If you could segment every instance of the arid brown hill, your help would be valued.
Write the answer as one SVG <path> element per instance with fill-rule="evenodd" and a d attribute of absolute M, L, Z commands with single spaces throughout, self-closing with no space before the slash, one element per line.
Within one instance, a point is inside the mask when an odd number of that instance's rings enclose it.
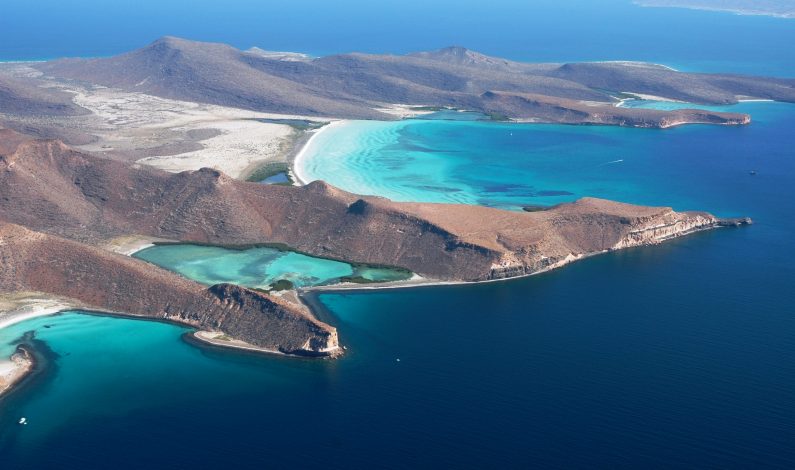
<path fill-rule="evenodd" d="M 206 287 L 136 259 L 116 254 L 97 248 L 27 229 L 17 225 L 0 222 L 0 293 L 34 291 L 73 299 L 77 305 L 105 311 L 173 321 L 205 329 L 222 331 L 235 338 L 263 348 L 294 354 L 336 354 L 338 346 L 336 329 L 312 318 L 305 310 L 291 304 L 241 287 L 224 284 Z"/>
<path fill-rule="evenodd" d="M 0 75 L 0 113 L 15 116 L 73 116 L 88 113 L 88 111 L 78 106 L 72 102 L 72 96 L 68 93 L 38 86 L 42 85 L 35 79 L 27 79 L 13 78 Z"/>
<path fill-rule="evenodd" d="M 560 265 L 589 254 L 636 245 L 649 244 L 719 224 L 719 220 L 709 214 L 630 205 L 590 198 L 539 212 L 519 213 L 475 206 L 392 202 L 383 198 L 355 196 L 319 181 L 300 188 L 240 182 L 211 169 L 171 174 L 148 168 L 131 168 L 122 163 L 81 154 L 56 141 L 17 140 L 0 149 L 0 219 L 36 230 L 94 243 L 114 236 L 136 234 L 186 241 L 228 245 L 280 243 L 311 254 L 359 262 L 399 266 L 433 278 L 452 280 L 482 280 L 530 273 Z"/>
<path fill-rule="evenodd" d="M 736 103 L 738 98 L 749 97 L 795 102 L 795 81 L 730 75 L 681 73 L 659 65 L 631 63 L 524 64 L 491 57 L 458 47 L 404 56 L 349 54 L 309 59 L 264 54 L 258 51 L 241 51 L 223 44 L 204 43 L 166 37 L 138 50 L 110 58 L 62 60 L 35 65 L 46 74 L 171 98 L 224 105 L 260 111 L 352 118 L 389 118 L 375 109 L 393 103 L 433 106 L 448 106 L 504 115 L 511 118 L 556 122 L 578 122 L 572 119 L 560 120 L 561 110 L 569 109 L 573 102 L 591 107 L 590 113 L 601 115 L 600 122 L 630 126 L 663 126 L 659 122 L 682 120 L 666 112 L 643 110 L 628 112 L 612 106 L 621 92 L 640 93 L 707 104 Z M 543 95 L 545 103 L 556 103 L 555 108 L 535 106 L 522 99 L 493 101 L 493 94 L 504 96 Z M 737 116 L 701 111 L 709 117 L 695 122 L 743 123 Z M 582 109 L 576 108 L 571 115 L 576 116 Z"/>

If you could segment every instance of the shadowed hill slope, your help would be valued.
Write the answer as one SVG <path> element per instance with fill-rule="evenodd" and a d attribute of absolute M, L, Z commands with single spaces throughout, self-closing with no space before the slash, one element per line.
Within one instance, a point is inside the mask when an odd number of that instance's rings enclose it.
<path fill-rule="evenodd" d="M 35 79 L 21 79 L 0 75 L 0 114 L 6 114 L 14 116 L 73 116 L 87 113 L 88 111 L 78 106 L 72 102 L 72 96 L 68 93 L 39 86 Z"/>

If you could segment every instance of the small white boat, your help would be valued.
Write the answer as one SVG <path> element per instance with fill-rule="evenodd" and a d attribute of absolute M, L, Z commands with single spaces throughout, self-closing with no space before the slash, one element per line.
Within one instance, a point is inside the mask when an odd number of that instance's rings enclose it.
<path fill-rule="evenodd" d="M 25 417 L 21 417 L 19 421 L 19 424 L 24 425 L 28 424 L 27 423 L 27 419 Z"/>

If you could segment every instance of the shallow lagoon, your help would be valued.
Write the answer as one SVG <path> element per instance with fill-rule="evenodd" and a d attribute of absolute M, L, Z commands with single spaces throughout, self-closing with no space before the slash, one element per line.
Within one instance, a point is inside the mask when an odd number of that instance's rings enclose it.
<path fill-rule="evenodd" d="M 168 244 L 153 246 L 135 253 L 134 257 L 147 261 L 204 284 L 233 283 L 255 288 L 267 288 L 279 281 L 288 281 L 297 288 L 336 283 L 342 280 L 357 279 L 361 282 L 383 282 L 409 279 L 410 273 L 401 270 L 357 265 L 266 247 L 259 247 L 244 249 L 231 249 L 213 246 L 182 244 Z"/>

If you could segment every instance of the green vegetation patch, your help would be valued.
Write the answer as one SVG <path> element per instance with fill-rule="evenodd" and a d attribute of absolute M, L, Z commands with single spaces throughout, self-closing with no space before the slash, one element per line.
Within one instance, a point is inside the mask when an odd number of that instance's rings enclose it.
<path fill-rule="evenodd" d="M 498 121 L 502 122 L 505 121 L 509 121 L 510 119 L 507 115 L 500 113 L 493 112 L 485 114 L 489 120 L 494 121 Z"/>
<path fill-rule="evenodd" d="M 302 131 L 317 129 L 329 123 L 323 122 L 299 119 L 277 119 L 257 118 L 256 121 L 266 123 L 287 125 L 297 130 Z"/>
<path fill-rule="evenodd" d="M 283 173 L 287 176 L 288 181 L 281 183 L 274 183 L 281 185 L 292 185 L 294 182 L 289 171 L 290 167 L 287 162 L 267 162 L 262 166 L 253 171 L 246 179 L 246 181 L 253 182 L 260 182 L 270 177 Z"/>
<path fill-rule="evenodd" d="M 294 284 L 290 281 L 285 279 L 281 279 L 270 285 L 272 291 L 281 291 L 290 290 L 294 289 Z"/>

